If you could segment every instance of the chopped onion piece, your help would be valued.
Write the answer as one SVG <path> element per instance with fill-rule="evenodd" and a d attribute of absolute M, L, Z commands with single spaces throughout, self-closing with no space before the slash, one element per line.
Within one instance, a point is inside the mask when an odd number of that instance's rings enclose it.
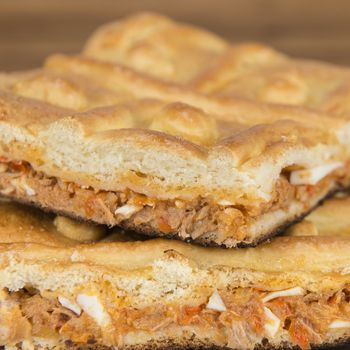
<path fill-rule="evenodd" d="M 230 206 L 234 204 L 234 203 L 228 200 L 224 199 L 219 201 L 218 200 L 218 204 L 222 206 Z"/>
<path fill-rule="evenodd" d="M 350 321 L 340 320 L 334 320 L 329 326 L 330 329 L 343 328 L 350 328 Z"/>
<path fill-rule="evenodd" d="M 265 331 L 266 331 L 269 336 L 274 337 L 278 331 L 280 327 L 281 322 L 279 318 L 274 314 L 273 313 L 269 308 L 265 307 L 264 308 L 264 312 L 267 319 L 267 321 L 264 326 Z"/>
<path fill-rule="evenodd" d="M 315 185 L 323 178 L 333 171 L 343 166 L 343 163 L 339 162 L 333 162 L 327 164 L 321 165 L 313 168 L 301 170 L 296 170 L 291 172 L 290 177 L 290 183 L 293 185 Z"/>
<path fill-rule="evenodd" d="M 33 189 L 28 185 L 26 185 L 28 184 L 24 182 L 23 181 L 22 186 L 28 196 L 34 196 L 36 193 L 34 189 Z"/>
<path fill-rule="evenodd" d="M 265 296 L 262 300 L 263 302 L 267 302 L 274 299 L 279 297 L 294 296 L 304 295 L 305 293 L 304 289 L 303 289 L 300 287 L 296 287 L 289 289 L 285 290 L 272 292 Z"/>
<path fill-rule="evenodd" d="M 99 326 L 107 326 L 111 321 L 109 314 L 106 312 L 103 306 L 99 300 L 97 296 L 88 295 L 84 294 L 78 294 L 76 300 L 78 304 L 83 310 L 85 312 L 94 319 Z"/>
<path fill-rule="evenodd" d="M 219 311 L 226 311 L 227 309 L 224 303 L 217 290 L 215 290 L 209 299 L 208 303 L 206 307 L 208 309 Z"/>
<path fill-rule="evenodd" d="M 81 314 L 81 309 L 79 305 L 73 302 L 72 302 L 68 299 L 64 297 L 60 296 L 58 298 L 59 303 L 64 307 L 70 310 L 76 314 L 79 315 Z"/>
<path fill-rule="evenodd" d="M 128 218 L 129 217 L 135 213 L 143 208 L 142 206 L 139 206 L 127 204 L 123 206 L 116 209 L 115 212 L 116 216 L 118 214 L 124 216 Z"/>

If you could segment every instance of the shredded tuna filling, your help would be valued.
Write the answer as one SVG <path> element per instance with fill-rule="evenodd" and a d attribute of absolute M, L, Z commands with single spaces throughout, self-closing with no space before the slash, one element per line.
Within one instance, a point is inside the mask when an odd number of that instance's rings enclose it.
<path fill-rule="evenodd" d="M 123 227 L 151 235 L 155 232 L 162 235 L 173 235 L 177 234 L 184 239 L 189 238 L 205 242 L 212 239 L 214 234 L 216 243 L 221 244 L 228 238 L 232 238 L 238 241 L 249 241 L 249 233 L 246 228 L 262 214 L 279 209 L 286 209 L 292 200 L 297 200 L 305 204 L 306 210 L 312 198 L 316 198 L 330 187 L 330 183 L 334 180 L 334 174 L 329 175 L 315 185 L 292 186 L 287 179 L 288 176 L 282 174 L 275 187 L 271 201 L 260 205 L 259 208 L 244 206 L 237 206 L 225 204 L 221 205 L 204 198 L 198 198 L 192 201 L 176 200 L 160 200 L 136 193 L 130 190 L 120 191 L 104 191 L 82 186 L 72 182 L 65 182 L 55 177 L 50 177 L 41 172 L 36 172 L 28 163 L 11 161 L 0 158 L 0 193 L 6 196 L 33 203 L 45 208 L 73 216 L 112 226 L 119 225 Z"/>
<path fill-rule="evenodd" d="M 256 344 L 269 342 L 281 332 L 285 333 L 289 342 L 294 345 L 298 345 L 302 349 L 309 349 L 311 345 L 316 345 L 324 342 L 334 320 L 350 321 L 350 289 L 346 287 L 342 290 L 324 295 L 317 295 L 311 292 L 304 295 L 279 297 L 264 303 L 263 298 L 266 293 L 252 289 L 236 289 L 232 291 L 219 291 L 226 310 L 220 311 L 208 309 L 207 304 L 196 305 L 170 306 L 161 303 L 144 308 L 125 307 L 119 308 L 109 302 L 101 300 L 101 304 L 107 306 L 110 323 L 101 327 L 95 319 L 83 311 L 79 315 L 60 304 L 57 298 L 52 297 L 48 298 L 42 297 L 39 293 L 23 289 L 19 292 L 7 293 L 6 304 L 12 306 L 11 311 L 14 316 L 5 318 L 3 307 L 0 316 L 2 321 L 6 320 L 9 324 L 2 322 L 2 326 L 15 329 L 17 325 L 21 325 L 22 331 L 19 335 L 13 332 L 1 339 L 2 344 L 13 341 L 21 341 L 31 336 L 46 338 L 59 337 L 60 340 L 91 344 L 97 343 L 107 345 L 123 346 L 123 336 L 136 331 L 155 332 L 175 329 L 179 327 L 207 329 L 216 332 L 216 339 L 220 339 L 220 343 L 232 348 L 253 348 Z M 269 322 L 266 307 L 279 319 L 279 325 L 274 336 L 268 333 L 266 326 Z"/>

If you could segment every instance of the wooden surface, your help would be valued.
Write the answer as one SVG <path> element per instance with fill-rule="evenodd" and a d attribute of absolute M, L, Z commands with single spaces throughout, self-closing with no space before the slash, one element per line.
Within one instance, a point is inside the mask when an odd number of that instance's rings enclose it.
<path fill-rule="evenodd" d="M 207 28 L 233 41 L 255 40 L 262 41 L 293 55 L 316 58 L 350 66 L 350 0 L 201 0 L 34 0 L 0 0 L 0 70 L 22 69 L 38 66 L 47 55 L 54 52 L 77 52 L 88 35 L 99 25 L 137 11 L 151 10 L 167 14 L 179 20 L 190 22 Z"/>

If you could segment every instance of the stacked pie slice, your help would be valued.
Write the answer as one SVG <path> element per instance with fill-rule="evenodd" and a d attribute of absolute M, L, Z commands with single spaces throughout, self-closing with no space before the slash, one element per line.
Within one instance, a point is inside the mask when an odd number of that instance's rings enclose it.
<path fill-rule="evenodd" d="M 350 236 L 331 232 L 333 236 L 323 236 L 316 226 L 327 224 L 332 227 L 333 223 L 325 214 L 325 220 L 310 219 L 308 231 L 296 226 L 290 236 L 276 238 L 270 243 L 253 248 L 237 249 L 206 248 L 179 242 L 161 239 L 136 242 L 134 237 L 116 231 L 93 243 L 79 243 L 76 239 L 82 239 L 81 233 L 87 231 L 89 236 L 102 234 L 97 228 L 87 226 L 62 217 L 53 218 L 21 206 L 3 202 L 0 207 L 0 279 L 3 289 L 1 296 L 1 342 L 6 345 L 20 344 L 20 348 L 50 349 L 55 348 L 71 349 L 138 348 L 215 348 L 252 349 L 256 346 L 274 348 L 298 346 L 307 350 L 310 344 L 325 344 L 344 341 L 349 338 L 349 258 Z M 335 205 L 331 201 L 325 211 L 331 215 Z M 342 203 L 350 211 L 350 202 Z M 343 221 L 349 231 L 350 224 Z"/>
<path fill-rule="evenodd" d="M 0 74 L 0 191 L 3 201 L 0 205 L 0 259 L 1 263 L 0 344 L 9 349 L 135 349 L 225 348 L 241 350 L 319 346 L 347 341 L 350 337 L 350 218 L 350 200 L 344 194 L 328 201 L 299 224 L 290 226 L 305 217 L 328 197 L 346 190 L 350 184 L 350 70 L 320 63 L 293 59 L 261 45 L 247 44 L 233 46 L 212 34 L 154 14 L 142 14 L 102 27 L 88 41 L 81 56 L 55 55 L 48 58 L 42 68 L 31 71 Z M 285 236 L 273 238 L 279 232 Z"/>

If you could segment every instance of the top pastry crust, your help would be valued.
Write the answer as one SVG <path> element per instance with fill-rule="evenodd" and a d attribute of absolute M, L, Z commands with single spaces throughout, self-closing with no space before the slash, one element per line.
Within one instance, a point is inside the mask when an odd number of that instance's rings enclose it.
<path fill-rule="evenodd" d="M 233 45 L 201 29 L 175 22 L 166 17 L 150 13 L 144 13 L 131 16 L 125 19 L 102 26 L 90 37 L 83 51 L 84 55 L 107 62 L 120 64 L 169 82 L 175 82 L 207 94 L 217 96 L 240 96 L 255 100 L 273 103 L 289 104 L 309 107 L 339 115 L 350 116 L 350 70 L 321 62 L 291 58 L 265 45 L 254 43 L 246 43 Z"/>
<path fill-rule="evenodd" d="M 232 97 L 209 96 L 198 91 L 187 82 L 170 82 L 144 74 L 139 69 L 87 57 L 90 47 L 110 47 L 104 41 L 106 29 L 103 29 L 88 45 L 83 56 L 56 55 L 49 57 L 43 68 L 35 71 L 4 74 L 0 76 L 0 144 L 2 169 L 0 180 L 2 194 L 68 215 L 112 226 L 119 225 L 153 235 L 164 235 L 205 244 L 212 244 L 232 247 L 256 244 L 312 210 L 325 196 L 349 184 L 350 124 L 346 118 L 300 107 L 276 105 Z M 111 27 L 110 48 L 113 52 L 124 46 L 127 53 L 131 50 L 129 42 L 137 38 L 131 32 L 143 33 L 141 40 L 162 40 L 179 28 L 174 23 L 156 16 L 148 15 L 136 17 Z M 226 44 L 208 33 L 181 27 L 187 34 L 184 41 L 169 42 L 172 60 L 168 57 L 163 60 L 178 62 L 180 47 L 191 47 L 196 52 L 194 42 L 198 42 L 198 54 L 194 53 L 192 63 L 201 70 Z M 202 50 L 207 50 L 207 55 L 202 55 Z"/>

